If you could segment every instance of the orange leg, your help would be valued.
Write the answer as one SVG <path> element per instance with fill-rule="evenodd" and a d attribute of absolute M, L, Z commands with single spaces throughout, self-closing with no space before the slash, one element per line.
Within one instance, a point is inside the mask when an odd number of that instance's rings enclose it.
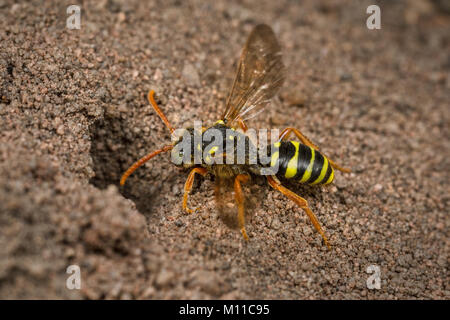
<path fill-rule="evenodd" d="M 154 98 L 154 90 L 150 90 L 148 94 L 148 100 L 153 107 L 154 109 L 171 133 L 172 135 L 174 131 L 174 128 L 173 128 L 164 114 L 160 109 L 157 104 Z"/>
<path fill-rule="evenodd" d="M 167 146 L 165 146 L 161 149 L 148 154 L 137 161 L 123 174 L 120 181 L 120 185 L 123 186 L 127 178 L 138 168 L 155 156 L 163 152 L 167 152 L 173 148 L 172 144 Z M 154 98 L 154 93 L 155 93 L 152 89 L 148 94 L 148 100 L 153 107 L 156 112 L 160 117 L 172 134 L 173 134 L 174 130 L 170 124 L 168 120 L 158 106 Z"/>
<path fill-rule="evenodd" d="M 241 182 L 245 183 L 249 180 L 249 176 L 245 174 L 240 174 L 236 176 L 234 183 L 235 199 L 238 206 L 238 221 L 241 232 L 245 240 L 248 240 L 248 238 L 245 227 L 245 216 L 244 197 L 241 186 Z"/>
<path fill-rule="evenodd" d="M 295 202 L 301 209 L 305 211 L 315 228 L 319 232 L 328 248 L 331 249 L 331 247 L 328 242 L 327 238 L 321 228 L 319 221 L 315 215 L 310 209 L 306 200 L 296 194 L 290 190 L 281 185 L 281 184 L 275 176 L 267 176 L 268 182 L 273 188 L 279 191 L 291 200 Z"/>
<path fill-rule="evenodd" d="M 195 175 L 197 173 L 203 176 L 204 176 L 208 173 L 207 169 L 200 167 L 196 167 L 198 168 L 195 168 L 190 172 L 185 184 L 184 189 L 184 194 L 182 208 L 189 214 L 193 212 L 194 211 L 188 208 L 187 209 L 187 204 L 188 196 L 192 188 Z"/>
<path fill-rule="evenodd" d="M 298 130 L 294 128 L 289 127 L 282 131 L 279 138 L 280 141 L 284 141 L 287 140 L 291 133 L 293 132 L 302 143 L 308 146 L 317 150 L 319 150 L 320 149 Z M 347 173 L 351 172 L 351 170 L 347 168 L 344 168 L 340 166 L 334 162 L 328 157 L 327 158 L 330 163 L 332 167 L 340 171 Z"/>
<path fill-rule="evenodd" d="M 245 133 L 248 129 L 247 125 L 245 124 L 243 120 L 239 117 L 238 120 L 237 119 L 239 125 L 243 131 Z"/>
<path fill-rule="evenodd" d="M 123 186 L 124 185 L 126 180 L 137 168 L 141 166 L 155 156 L 163 152 L 166 152 L 172 149 L 174 147 L 171 145 L 167 145 L 169 146 L 165 146 L 161 149 L 148 154 L 137 161 L 131 166 L 127 170 L 122 176 L 120 181 L 120 185 Z"/>

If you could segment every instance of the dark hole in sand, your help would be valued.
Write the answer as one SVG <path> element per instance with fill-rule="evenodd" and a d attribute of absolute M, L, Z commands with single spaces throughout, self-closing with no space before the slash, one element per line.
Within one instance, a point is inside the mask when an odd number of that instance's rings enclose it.
<path fill-rule="evenodd" d="M 2 102 L 8 105 L 11 103 L 12 98 L 11 87 L 13 86 L 13 82 L 14 74 L 13 75 L 14 68 L 14 64 L 10 61 L 8 61 L 5 69 L 7 69 L 0 76 L 0 102 Z"/>
<path fill-rule="evenodd" d="M 144 173 L 137 171 L 127 180 L 127 184 L 123 187 L 120 187 L 119 183 L 122 173 L 131 165 L 130 158 L 132 157 L 136 160 L 140 157 L 139 152 L 135 146 L 137 137 L 129 130 L 130 125 L 126 120 L 119 117 L 111 117 L 105 116 L 104 119 L 96 121 L 90 128 L 91 148 L 90 152 L 93 162 L 93 168 L 95 175 L 90 181 L 91 184 L 101 189 L 105 189 L 110 185 L 116 185 L 123 196 L 133 201 L 136 205 L 137 210 L 147 217 L 152 213 L 152 208 L 158 197 L 158 188 L 152 187 L 150 183 L 145 179 L 139 177 Z"/>

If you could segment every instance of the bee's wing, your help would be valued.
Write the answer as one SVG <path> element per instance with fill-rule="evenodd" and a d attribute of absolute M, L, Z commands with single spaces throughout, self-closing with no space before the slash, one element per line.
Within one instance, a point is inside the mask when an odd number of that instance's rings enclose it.
<path fill-rule="evenodd" d="M 218 211 L 218 216 L 226 226 L 232 229 L 239 229 L 238 216 L 238 210 L 235 197 L 234 186 L 234 178 L 222 178 L 218 176 L 215 176 L 215 186 L 214 191 L 216 207 Z M 265 196 L 264 190 L 262 190 L 257 186 L 251 183 L 243 184 L 241 186 L 243 190 L 245 211 L 245 222 L 248 223 L 261 203 L 262 203 Z"/>
<path fill-rule="evenodd" d="M 216 207 L 218 211 L 219 217 L 229 228 L 235 229 L 238 227 L 237 220 L 237 210 L 234 197 L 233 180 L 219 177 L 220 176 L 215 176 L 215 185 L 214 192 Z"/>
<path fill-rule="evenodd" d="M 273 31 L 269 26 L 262 24 L 255 27 L 251 33 L 243 49 L 240 60 L 236 76 L 229 96 L 226 103 L 226 107 L 222 119 L 227 121 L 231 124 L 239 118 L 245 120 L 255 116 L 262 111 L 264 107 L 276 93 L 282 85 L 285 75 L 285 68 L 282 62 L 281 49 Z"/>

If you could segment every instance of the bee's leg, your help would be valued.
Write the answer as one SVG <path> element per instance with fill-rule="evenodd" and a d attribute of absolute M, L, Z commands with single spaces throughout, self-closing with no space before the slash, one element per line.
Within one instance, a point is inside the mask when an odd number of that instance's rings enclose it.
<path fill-rule="evenodd" d="M 302 143 L 308 146 L 317 150 L 319 150 L 319 148 L 297 129 L 289 127 L 285 129 L 284 129 L 280 135 L 279 140 L 279 141 L 283 141 L 287 140 L 291 133 L 293 132 Z M 334 162 L 328 157 L 327 157 L 332 167 L 340 171 L 347 173 L 351 172 L 351 170 L 347 168 L 342 167 Z"/>
<path fill-rule="evenodd" d="M 203 176 L 205 176 L 208 172 L 206 168 L 198 167 L 191 170 L 185 184 L 184 189 L 183 203 L 182 206 L 183 210 L 187 212 L 187 213 L 191 213 L 194 211 L 188 208 L 187 209 L 187 204 L 188 196 L 192 188 L 195 174 L 197 173 Z"/>
<path fill-rule="evenodd" d="M 148 154 L 137 161 L 130 167 L 127 170 L 122 176 L 120 181 L 120 185 L 123 186 L 124 185 L 126 180 L 135 170 L 155 156 L 163 152 L 171 151 L 170 150 L 174 147 L 171 145 L 167 145 L 160 149 Z"/>
<path fill-rule="evenodd" d="M 302 143 L 313 148 L 317 150 L 319 150 L 318 146 L 317 146 L 313 143 L 304 135 L 297 129 L 290 127 L 288 127 L 282 131 L 279 137 L 279 141 L 284 141 L 288 139 L 292 132 L 299 138 Z"/>
<path fill-rule="evenodd" d="M 149 102 L 152 106 L 161 119 L 172 134 L 173 134 L 174 130 L 174 128 L 173 128 L 164 114 L 158 106 L 154 98 L 154 90 L 149 91 L 149 92 L 147 97 Z"/>
<path fill-rule="evenodd" d="M 241 186 L 241 182 L 245 183 L 249 180 L 249 176 L 246 174 L 240 174 L 236 176 L 234 183 L 235 198 L 238 208 L 238 221 L 241 232 L 245 240 L 249 240 L 245 229 L 245 216 L 244 197 L 243 192 Z"/>
<path fill-rule="evenodd" d="M 315 215 L 310 209 L 306 200 L 301 197 L 290 190 L 281 185 L 278 179 L 274 176 L 267 176 L 268 182 L 273 188 L 279 191 L 291 200 L 295 202 L 299 207 L 305 211 L 315 228 L 320 234 L 323 238 L 324 242 L 329 249 L 331 248 L 324 233 L 321 228 L 319 221 Z"/>
<path fill-rule="evenodd" d="M 239 125 L 243 131 L 245 133 L 248 129 L 247 125 L 245 124 L 243 120 L 239 117 L 238 120 L 237 119 Z"/>

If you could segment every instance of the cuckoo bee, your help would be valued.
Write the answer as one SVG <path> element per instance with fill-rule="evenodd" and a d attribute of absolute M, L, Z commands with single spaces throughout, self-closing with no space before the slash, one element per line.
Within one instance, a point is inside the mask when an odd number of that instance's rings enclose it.
<path fill-rule="evenodd" d="M 216 123 L 198 130 L 191 128 L 184 129 L 183 136 L 176 139 L 170 144 L 145 156 L 136 162 L 123 174 L 119 184 L 123 186 L 127 178 L 140 166 L 160 153 L 171 151 L 172 161 L 181 166 L 191 169 L 185 184 L 182 208 L 188 213 L 194 212 L 188 206 L 188 196 L 192 188 L 195 175 L 205 176 L 209 173 L 215 176 L 215 196 L 217 203 L 221 203 L 225 190 L 234 189 L 234 213 L 237 217 L 238 226 L 244 239 L 248 240 L 245 224 L 246 210 L 246 203 L 241 184 L 247 183 L 252 175 L 262 175 L 262 170 L 268 167 L 276 167 L 277 171 L 272 174 L 265 174 L 268 184 L 298 205 L 307 215 L 327 246 L 331 248 L 316 216 L 309 207 L 306 200 L 282 185 L 282 181 L 291 180 L 312 185 L 325 185 L 333 182 L 335 169 L 345 172 L 351 171 L 340 166 L 322 153 L 316 145 L 297 129 L 289 127 L 282 131 L 277 141 L 272 143 L 269 156 L 270 164 L 264 164 L 259 161 L 246 156 L 243 163 L 216 163 L 209 161 L 209 156 L 196 162 L 192 154 L 186 158 L 183 146 L 188 140 L 188 148 L 192 151 L 198 150 L 212 155 L 218 150 L 209 148 L 202 138 L 213 130 L 224 132 L 224 144 L 227 137 L 227 129 L 236 132 L 231 139 L 244 141 L 246 148 L 255 146 L 245 133 L 248 129 L 245 121 L 261 112 L 283 84 L 285 76 L 285 68 L 282 62 L 280 46 L 273 31 L 269 26 L 262 24 L 255 27 L 249 36 L 243 49 L 239 62 L 236 76 L 226 102 L 225 109 Z M 148 95 L 149 102 L 174 137 L 174 130 L 154 99 L 154 91 L 150 91 Z M 299 141 L 288 140 L 293 133 Z M 201 139 L 195 139 L 196 133 Z M 227 153 L 222 151 L 223 156 Z"/>

